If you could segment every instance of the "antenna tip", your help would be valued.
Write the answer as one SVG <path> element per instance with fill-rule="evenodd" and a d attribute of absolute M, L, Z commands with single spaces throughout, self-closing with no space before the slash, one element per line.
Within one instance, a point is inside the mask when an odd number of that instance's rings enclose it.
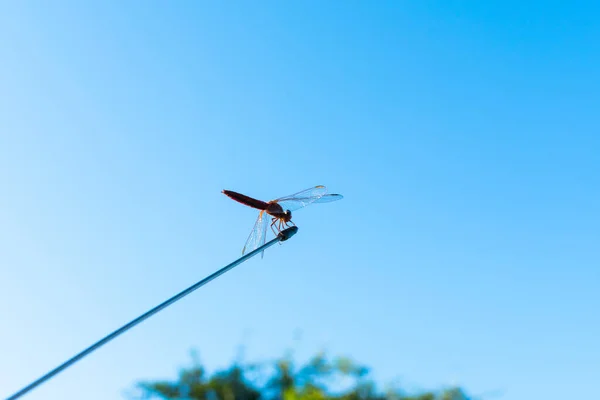
<path fill-rule="evenodd" d="M 292 226 L 280 232 L 278 236 L 282 237 L 281 238 L 281 241 L 285 241 L 287 240 L 297 233 L 298 229 L 296 226 Z"/>

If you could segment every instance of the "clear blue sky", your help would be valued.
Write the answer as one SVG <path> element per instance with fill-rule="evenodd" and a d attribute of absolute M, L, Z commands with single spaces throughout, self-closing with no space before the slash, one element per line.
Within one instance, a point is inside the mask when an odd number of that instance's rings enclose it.
<path fill-rule="evenodd" d="M 31 393 L 27 399 L 118 399 L 139 379 L 170 378 L 189 361 L 189 350 L 196 347 L 210 369 L 228 365 L 244 343 L 249 361 L 277 356 L 294 346 L 300 359 L 322 349 L 350 356 L 370 366 L 381 384 L 394 380 L 410 389 L 462 385 L 471 394 L 493 393 L 509 400 L 587 398 L 596 393 L 600 359 L 599 281 L 600 121 L 599 7 L 550 1 L 276 2 L 55 2 L 29 1 L 0 6 L 0 398 L 6 396 L 130 319 L 238 257 L 257 214 L 219 193 L 227 188 L 267 200 L 322 183 L 345 197 L 341 202 L 312 206 L 294 213 L 300 233 L 285 245 L 275 247 L 125 334 Z M 302 341 L 294 342 L 295 330 L 302 329 Z"/>

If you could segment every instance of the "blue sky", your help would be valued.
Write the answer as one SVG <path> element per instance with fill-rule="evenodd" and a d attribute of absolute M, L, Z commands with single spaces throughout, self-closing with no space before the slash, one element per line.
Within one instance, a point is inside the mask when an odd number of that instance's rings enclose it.
<path fill-rule="evenodd" d="M 239 256 L 257 214 L 219 193 L 225 188 L 268 200 L 321 183 L 346 197 L 340 202 L 312 206 L 294 213 L 299 235 L 224 276 L 107 345 L 30 394 L 29 399 L 121 399 L 137 380 L 174 377 L 194 347 L 210 369 L 229 365 L 242 343 L 248 360 L 276 357 L 293 347 L 300 360 L 322 349 L 350 356 L 372 367 L 374 377 L 383 384 L 394 380 L 410 390 L 459 384 L 472 394 L 512 400 L 582 398 L 595 393 L 600 361 L 599 279 L 600 121 L 597 110 L 600 94 L 598 6 L 583 3 L 450 1 L 388 2 L 229 2 L 55 2 L 27 1 L 0 6 L 0 322 L 0 397 L 5 397 L 117 327 Z"/>

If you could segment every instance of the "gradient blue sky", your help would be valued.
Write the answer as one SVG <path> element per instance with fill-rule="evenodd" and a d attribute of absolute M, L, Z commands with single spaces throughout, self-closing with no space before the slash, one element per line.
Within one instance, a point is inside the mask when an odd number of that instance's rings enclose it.
<path fill-rule="evenodd" d="M 394 380 L 410 389 L 463 385 L 469 393 L 513 400 L 587 398 L 596 392 L 600 361 L 599 279 L 600 95 L 600 9 L 592 3 L 547 1 L 279 2 L 56 2 L 28 1 L 0 5 L 0 394 L 3 398 L 125 322 L 239 256 L 257 214 L 220 194 L 226 188 L 267 200 L 322 183 L 345 197 L 341 202 L 312 206 L 294 214 L 300 233 L 288 243 L 273 248 L 127 333 L 28 395 L 27 399 L 119 399 L 139 379 L 173 377 L 189 360 L 189 350 L 194 347 L 211 370 L 229 364 L 243 343 L 249 360 L 278 356 L 293 346 L 300 360 L 321 349 L 350 356 L 371 366 L 381 384 Z M 302 330 L 302 340 L 294 342 L 296 329 Z"/>

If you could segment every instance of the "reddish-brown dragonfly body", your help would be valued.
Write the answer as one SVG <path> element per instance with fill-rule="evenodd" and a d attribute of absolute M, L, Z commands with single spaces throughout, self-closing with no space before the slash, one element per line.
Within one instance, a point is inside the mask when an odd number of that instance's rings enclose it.
<path fill-rule="evenodd" d="M 282 207 L 274 200 L 267 202 L 261 201 L 245 195 L 232 191 L 227 190 L 223 190 L 223 193 L 234 200 L 239 202 L 245 205 L 264 211 L 273 217 L 273 225 L 276 221 L 274 220 L 279 220 L 284 223 L 291 222 L 291 210 L 284 211 Z"/>
<path fill-rule="evenodd" d="M 334 201 L 344 197 L 338 194 L 327 194 L 327 190 L 324 186 L 320 185 L 294 194 L 266 202 L 229 190 L 223 190 L 222 192 L 229 197 L 238 202 L 253 208 L 260 210 L 259 216 L 242 252 L 251 251 L 263 244 L 266 238 L 266 229 L 268 218 L 265 214 L 271 215 L 271 222 L 270 227 L 277 236 L 274 226 L 277 222 L 277 229 L 280 233 L 282 229 L 290 224 L 295 225 L 291 220 L 293 211 L 306 206 L 315 202 L 320 203 Z"/>

